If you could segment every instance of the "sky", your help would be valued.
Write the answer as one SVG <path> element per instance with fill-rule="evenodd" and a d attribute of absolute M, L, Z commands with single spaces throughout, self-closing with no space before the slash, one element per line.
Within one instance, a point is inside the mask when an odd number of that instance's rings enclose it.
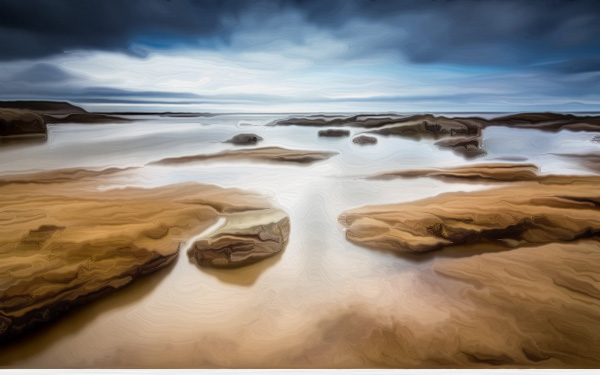
<path fill-rule="evenodd" d="M 376 0 L 255 0 L 251 1 L 135 0 L 0 0 L 0 100 L 30 99 L 67 100 L 97 110 L 175 110 L 211 112 L 371 112 L 600 111 L 600 0 L 503 0 L 388 1 Z"/>

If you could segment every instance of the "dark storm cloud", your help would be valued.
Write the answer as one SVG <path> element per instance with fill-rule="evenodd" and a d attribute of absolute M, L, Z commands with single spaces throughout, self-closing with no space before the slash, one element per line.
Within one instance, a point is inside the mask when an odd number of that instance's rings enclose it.
<path fill-rule="evenodd" d="M 600 0 L 556 1 L 478 1 L 472 0 L 450 1 L 382 1 L 372 0 L 248 1 L 136 0 L 128 1 L 106 0 L 57 0 L 51 1 L 29 0 L 0 0 L 0 59 L 12 59 L 44 56 L 74 49 L 122 50 L 143 57 L 148 54 L 143 45 L 155 48 L 186 46 L 204 48 L 227 47 L 231 36 L 238 32 L 251 33 L 261 28 L 261 20 L 269 20 L 289 12 L 299 15 L 303 21 L 294 35 L 280 35 L 277 28 L 267 31 L 277 38 L 302 38 L 303 24 L 315 26 L 352 45 L 352 53 L 357 56 L 384 51 L 397 53 L 414 63 L 444 63 L 501 66 L 523 66 L 570 57 L 593 60 L 599 56 L 600 44 Z M 384 35 L 373 34 L 364 39 L 365 28 L 352 29 L 357 22 L 375 26 L 374 30 L 390 30 Z M 254 30 L 238 30 L 245 17 L 255 17 Z M 577 65 L 576 71 L 587 68 Z"/>
<path fill-rule="evenodd" d="M 179 43 L 191 43 L 199 37 L 215 35 L 226 36 L 226 30 L 222 30 L 220 26 L 221 18 L 230 15 L 234 15 L 239 8 L 234 1 L 206 0 L 208 1 L 162 0 L 133 0 L 129 1 L 113 0 L 0 0 L 0 57 L 5 59 L 29 57 L 38 57 L 74 49 L 126 50 L 133 39 L 140 35 L 147 35 L 154 38 L 155 42 L 166 46 Z"/>

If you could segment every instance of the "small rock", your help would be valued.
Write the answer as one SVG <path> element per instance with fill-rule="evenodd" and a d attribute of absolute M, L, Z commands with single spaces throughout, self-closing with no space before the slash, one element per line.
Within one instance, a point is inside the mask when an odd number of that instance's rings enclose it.
<path fill-rule="evenodd" d="M 352 142 L 358 144 L 363 145 L 376 144 L 377 142 L 377 138 L 371 136 L 361 135 L 352 139 Z"/>
<path fill-rule="evenodd" d="M 327 129 L 325 130 L 320 130 L 318 133 L 319 137 L 345 137 L 350 136 L 350 132 L 349 130 L 341 129 Z"/>
<path fill-rule="evenodd" d="M 225 142 L 232 143 L 238 145 L 253 145 L 263 140 L 263 138 L 262 137 L 252 133 L 244 133 L 236 135 L 235 136 Z"/>

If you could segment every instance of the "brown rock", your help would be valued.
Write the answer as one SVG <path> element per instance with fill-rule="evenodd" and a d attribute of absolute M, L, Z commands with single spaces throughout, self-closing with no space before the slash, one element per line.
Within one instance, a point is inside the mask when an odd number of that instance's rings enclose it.
<path fill-rule="evenodd" d="M 369 177 L 369 179 L 415 178 L 422 177 L 426 177 L 442 179 L 457 179 L 462 182 L 467 181 L 472 181 L 479 182 L 482 180 L 495 181 L 533 181 L 542 180 L 544 177 L 537 174 L 539 168 L 533 164 L 490 163 L 478 164 L 447 169 L 433 169 L 411 170 L 389 172 Z"/>
<path fill-rule="evenodd" d="M 363 145 L 369 145 L 376 144 L 377 142 L 377 138 L 371 136 L 361 135 L 352 139 L 352 142 L 356 144 Z"/>
<path fill-rule="evenodd" d="M 319 138 L 320 137 L 345 137 L 350 136 L 350 132 L 349 130 L 341 129 L 325 129 L 327 130 L 322 130 L 318 131 Z"/>
<path fill-rule="evenodd" d="M 263 140 L 264 139 L 260 136 L 252 133 L 241 133 L 243 134 L 238 134 L 225 142 L 230 143 L 232 143 L 236 145 L 253 145 Z"/>
<path fill-rule="evenodd" d="M 128 285 L 139 277 L 168 266 L 177 256 L 180 243 L 196 235 L 215 223 L 219 216 L 269 207 L 267 203 L 233 189 L 229 190 L 195 184 L 163 187 L 152 189 L 127 188 L 100 192 L 93 188 L 95 176 L 86 182 L 76 179 L 83 177 L 78 173 L 72 183 L 60 179 L 56 184 L 44 179 L 40 184 L 31 179 L 26 183 L 5 182 L 0 187 L 0 292 L 0 341 L 5 341 L 62 314 L 76 306 Z"/>
<path fill-rule="evenodd" d="M 345 212 L 338 219 L 347 228 L 346 237 L 351 241 L 365 246 L 400 252 L 423 252 L 453 245 L 491 242 L 508 247 L 570 241 L 582 237 L 587 237 L 600 234 L 600 176 L 550 176 L 539 182 L 531 182 L 505 188 L 465 193 L 446 194 L 412 203 L 365 207 Z"/>
<path fill-rule="evenodd" d="M 210 234 L 207 238 L 197 241 L 188 252 L 188 256 L 200 266 L 208 266 L 226 268 L 241 266 L 253 263 L 274 255 L 283 250 L 288 241 L 290 229 L 289 217 L 282 211 L 274 209 L 251 211 L 241 214 L 229 216 L 225 225 L 221 228 Z"/>
<path fill-rule="evenodd" d="M 305 150 L 295 150 L 278 147 L 263 147 L 250 149 L 220 152 L 220 153 L 205 155 L 197 155 L 169 158 L 162 159 L 149 164 L 152 165 L 171 165 L 202 161 L 237 160 L 248 160 L 268 162 L 282 162 L 291 163 L 308 164 L 326 159 L 338 153 L 334 152 Z"/>
<path fill-rule="evenodd" d="M 40 135 L 45 136 L 47 132 L 45 123 L 41 116 L 33 112 L 24 110 L 8 109 L 0 109 L 0 136 L 10 136 L 33 135 Z"/>

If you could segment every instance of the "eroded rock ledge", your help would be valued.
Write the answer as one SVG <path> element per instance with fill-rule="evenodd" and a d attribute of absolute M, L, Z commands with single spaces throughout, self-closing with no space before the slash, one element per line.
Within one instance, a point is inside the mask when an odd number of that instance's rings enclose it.
<path fill-rule="evenodd" d="M 171 186 L 151 189 L 127 188 L 100 192 L 92 188 L 95 183 L 79 180 L 86 177 L 76 172 L 72 183 L 64 181 L 68 174 L 53 184 L 42 176 L 41 185 L 30 178 L 27 183 L 5 183 L 0 186 L 0 289 L 0 341 L 6 341 L 58 316 L 75 307 L 110 292 L 124 287 L 139 277 L 168 266 L 176 258 L 180 244 L 216 223 L 219 217 L 245 213 L 247 220 L 251 222 L 252 212 L 259 212 L 271 206 L 263 199 L 238 190 L 195 184 Z"/>
<path fill-rule="evenodd" d="M 504 188 L 466 193 L 445 194 L 413 203 L 369 206 L 348 211 L 340 215 L 339 220 L 346 228 L 346 239 L 361 245 L 398 252 L 423 252 L 454 245 L 492 242 L 509 247 L 571 241 L 578 238 L 600 235 L 600 176 L 551 176 L 539 182 L 528 182 Z"/>
<path fill-rule="evenodd" d="M 538 181 L 547 178 L 536 173 L 540 170 L 535 164 L 525 163 L 483 163 L 446 169 L 428 169 L 408 170 L 388 172 L 368 177 L 368 179 L 377 179 L 386 180 L 396 178 L 412 178 L 427 177 L 441 179 L 456 179 L 462 181 L 489 181 L 493 182 L 500 181 Z"/>
<path fill-rule="evenodd" d="M 282 211 L 275 208 L 247 213 L 235 214 L 229 216 L 225 225 L 212 233 L 207 237 L 196 242 L 188 251 L 188 255 L 197 265 L 224 268 L 237 267 L 257 262 L 280 252 L 286 245 L 289 237 L 290 227 L 289 217 Z"/>

